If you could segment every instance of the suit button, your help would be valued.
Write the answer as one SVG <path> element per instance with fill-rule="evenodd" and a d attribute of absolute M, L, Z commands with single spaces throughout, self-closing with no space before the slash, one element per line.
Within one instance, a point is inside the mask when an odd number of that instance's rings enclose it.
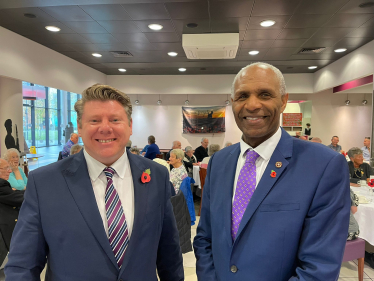
<path fill-rule="evenodd" d="M 236 273 L 238 270 L 238 268 L 234 265 L 232 265 L 230 269 L 232 273 Z"/>
<path fill-rule="evenodd" d="M 19 220 L 15 219 L 15 223 L 16 222 Z"/>

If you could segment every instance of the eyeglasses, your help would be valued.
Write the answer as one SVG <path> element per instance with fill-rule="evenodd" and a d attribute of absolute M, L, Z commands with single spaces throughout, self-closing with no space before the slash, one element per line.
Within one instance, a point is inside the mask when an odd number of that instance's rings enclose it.
<path fill-rule="evenodd" d="M 0 168 L 2 170 L 9 171 L 7 170 L 12 170 L 10 166 L 6 166 L 8 167 Z"/>

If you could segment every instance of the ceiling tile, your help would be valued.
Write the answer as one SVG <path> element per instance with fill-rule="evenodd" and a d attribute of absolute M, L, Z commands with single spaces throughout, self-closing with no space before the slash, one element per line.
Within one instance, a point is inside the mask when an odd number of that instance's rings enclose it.
<path fill-rule="evenodd" d="M 352 48 L 356 48 L 361 46 L 373 40 L 373 37 L 345 37 L 334 45 L 334 48 L 345 48 L 349 47 Z"/>
<path fill-rule="evenodd" d="M 195 2 L 183 2 L 169 3 L 165 3 L 165 5 L 172 19 L 178 19 L 199 18 L 209 18 L 208 3 L 208 1 L 197 1 Z"/>
<path fill-rule="evenodd" d="M 61 35 L 66 35 L 66 34 L 53 34 L 55 33 L 48 34 L 44 34 L 37 33 L 33 34 L 30 34 L 25 37 L 30 38 L 28 39 L 32 40 L 41 44 L 65 44 L 68 43 L 64 41 L 61 37 Z"/>
<path fill-rule="evenodd" d="M 56 19 L 47 13 L 42 10 L 38 8 L 31 7 L 29 8 L 23 8 L 5 9 L 0 11 L 2 11 L 15 21 L 19 21 L 25 23 L 46 22 L 51 22 L 56 21 Z M 37 17 L 35 18 L 28 18 L 23 15 L 28 13 L 29 14 L 33 14 Z"/>
<path fill-rule="evenodd" d="M 68 22 L 64 22 L 64 24 L 73 30 L 78 33 L 97 33 L 95 34 L 102 33 L 108 33 L 108 31 L 106 30 L 100 25 L 96 22 L 92 21 L 72 21 Z"/>
<path fill-rule="evenodd" d="M 347 3 L 350 0 L 328 0 L 330 1 L 322 0 L 314 0 L 312 1 L 308 0 L 303 0 L 298 8 L 296 12 L 296 14 L 333 14 Z"/>
<path fill-rule="evenodd" d="M 372 7 L 364 8 L 360 8 L 359 5 L 363 3 L 370 2 L 372 2 L 368 0 L 352 0 L 348 2 L 340 11 L 339 9 L 339 13 L 374 13 L 374 6 Z"/>
<path fill-rule="evenodd" d="M 354 30 L 346 35 L 346 37 L 369 37 L 373 38 L 374 36 L 374 26 L 369 26 L 367 27 L 361 27 Z"/>
<path fill-rule="evenodd" d="M 195 34 L 206 33 L 211 32 L 210 23 L 209 19 L 183 19 L 179 20 L 174 20 L 172 21 L 174 24 L 179 34 Z M 196 23 L 198 26 L 194 28 L 188 28 L 186 25 L 190 23 Z"/>
<path fill-rule="evenodd" d="M 179 57 L 181 55 L 185 56 L 185 53 L 181 43 L 153 43 L 153 44 L 157 50 L 161 50 L 165 52 L 165 53 L 170 52 L 177 52 Z"/>
<path fill-rule="evenodd" d="M 159 32 L 157 33 L 144 33 L 144 35 L 148 38 L 149 42 L 153 43 L 156 42 L 160 43 L 165 42 L 179 42 L 181 41 L 181 37 L 179 37 L 176 33 L 172 32 L 167 33 L 163 32 Z"/>
<path fill-rule="evenodd" d="M 254 16 L 250 17 L 250 21 L 249 24 L 248 29 L 282 29 L 290 19 L 292 17 L 289 15 L 274 15 L 270 17 L 268 16 Z M 259 24 L 263 21 L 268 20 L 270 19 L 276 22 L 273 26 L 269 27 L 263 27 Z"/>
<path fill-rule="evenodd" d="M 361 27 L 369 27 L 374 26 L 374 18 L 371 18 L 371 19 L 364 23 Z"/>
<path fill-rule="evenodd" d="M 16 21 L 12 16 L 7 13 L 7 9 L 0 10 L 0 25 L 7 24 L 17 23 L 16 22 Z"/>
<path fill-rule="evenodd" d="M 51 6 L 49 7 L 45 7 L 41 8 L 42 10 L 50 15 L 60 21 L 93 21 L 93 19 L 78 6 Z"/>
<path fill-rule="evenodd" d="M 299 39 L 308 38 L 312 36 L 318 29 L 319 28 L 293 28 L 291 29 L 284 29 L 278 38 L 279 39 Z"/>
<path fill-rule="evenodd" d="M 145 43 L 145 44 L 149 43 L 149 41 L 146 36 L 142 33 L 126 33 L 128 34 L 120 33 L 114 33 L 116 34 L 112 34 L 115 38 L 122 42 L 128 43 L 126 42 L 135 43 Z"/>
<path fill-rule="evenodd" d="M 74 59 L 81 58 L 86 58 L 86 55 L 83 54 L 79 52 L 68 52 L 62 51 L 64 52 L 59 52 L 62 54 L 69 57 Z"/>
<path fill-rule="evenodd" d="M 354 30 L 354 28 L 339 28 L 331 27 L 327 27 L 318 31 L 314 36 L 314 37 L 319 38 L 341 38 L 345 36 Z"/>
<path fill-rule="evenodd" d="M 370 19 L 374 17 L 374 14 L 335 14 L 331 19 L 326 25 L 328 27 L 348 27 L 355 28 L 359 27 L 369 20 Z"/>
<path fill-rule="evenodd" d="M 87 34 L 82 33 L 81 35 L 92 43 L 97 44 L 107 44 L 120 42 L 115 38 L 113 36 L 113 35 L 106 33 L 108 34 L 95 34 L 91 33 Z"/>
<path fill-rule="evenodd" d="M 138 4 L 124 4 L 123 6 L 126 10 L 133 20 L 140 20 L 161 19 L 170 19 L 170 17 L 168 13 L 164 4 L 160 3 L 142 3 Z"/>
<path fill-rule="evenodd" d="M 98 21 L 98 23 L 110 33 L 137 33 L 141 32 L 139 28 L 135 25 L 133 21 Z"/>
<path fill-rule="evenodd" d="M 320 27 L 330 20 L 329 19 L 333 16 L 330 14 L 315 14 L 311 15 L 307 14 L 305 15 L 295 14 L 297 15 L 293 15 L 289 22 L 287 24 L 286 28 L 303 28 L 316 27 Z"/>
<path fill-rule="evenodd" d="M 157 50 L 157 47 L 154 45 L 150 43 L 136 43 L 138 42 L 132 43 L 134 42 L 128 43 L 126 41 L 126 45 L 128 48 L 128 50 L 133 51 L 131 50 L 137 51 L 135 50 L 144 51 L 150 50 L 148 51 Z"/>
<path fill-rule="evenodd" d="M 301 0 L 285 0 L 281 1 L 277 0 L 259 0 L 261 1 L 256 1 L 252 15 L 254 16 L 275 15 L 292 15 Z"/>
<path fill-rule="evenodd" d="M 124 51 L 128 50 L 128 47 L 123 43 L 113 43 L 109 44 L 95 44 L 96 47 L 101 51 Z"/>
<path fill-rule="evenodd" d="M 248 17 L 243 17 L 245 18 L 229 18 L 215 19 L 211 20 L 211 28 L 212 32 L 222 33 L 223 32 L 237 32 L 240 30 L 246 30 L 246 26 L 248 21 Z"/>
<path fill-rule="evenodd" d="M 98 21 L 105 21 L 126 20 L 131 20 L 130 16 L 127 13 L 122 5 L 117 4 L 113 4 L 109 5 L 81 5 L 80 7 L 95 20 Z"/>
<path fill-rule="evenodd" d="M 312 37 L 304 43 L 302 47 L 304 48 L 308 48 L 325 47 L 330 47 L 335 45 L 340 39 L 338 38 L 322 38 Z"/>
<path fill-rule="evenodd" d="M 93 44 L 69 44 L 65 46 L 68 46 L 74 50 L 76 51 L 83 52 L 96 52 L 101 50 L 97 45 Z"/>
<path fill-rule="evenodd" d="M 276 39 L 282 30 L 270 29 L 261 29 L 257 30 L 247 30 L 245 36 L 245 40 L 263 40 Z"/>
<path fill-rule="evenodd" d="M 269 48 L 274 42 L 274 40 L 249 40 L 247 41 L 241 41 L 240 47 L 245 48 Z"/>
<path fill-rule="evenodd" d="M 270 48 L 266 54 L 265 59 L 268 60 L 282 60 L 286 59 L 290 56 L 297 53 L 298 52 L 298 48 Z"/>
<path fill-rule="evenodd" d="M 56 36 L 58 36 L 62 43 L 68 44 L 71 43 L 83 44 L 87 44 L 92 43 L 80 35 L 78 34 L 56 34 Z"/>
<path fill-rule="evenodd" d="M 49 48 L 58 52 L 63 52 L 76 51 L 80 51 L 78 50 L 77 50 L 70 46 L 66 44 L 55 44 L 51 43 L 53 44 L 45 44 L 45 46 Z"/>
<path fill-rule="evenodd" d="M 229 1 L 211 1 L 209 7 L 210 17 L 213 19 L 231 18 L 248 17 L 251 13 L 253 6 L 254 0 L 233 0 Z"/>
<path fill-rule="evenodd" d="M 140 21 L 134 21 L 134 24 L 143 32 L 175 32 L 174 27 L 171 20 L 142 20 Z M 163 26 L 162 30 L 158 31 L 153 31 L 147 26 L 151 24 L 159 24 Z"/>
<path fill-rule="evenodd" d="M 275 40 L 272 46 L 273 47 L 289 48 L 294 47 L 301 47 L 306 41 L 306 39 L 297 39 L 283 40 L 279 39 L 281 40 Z"/>

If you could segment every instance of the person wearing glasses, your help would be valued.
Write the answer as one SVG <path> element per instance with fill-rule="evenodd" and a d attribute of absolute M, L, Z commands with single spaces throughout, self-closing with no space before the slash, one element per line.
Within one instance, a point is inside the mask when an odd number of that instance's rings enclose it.
<path fill-rule="evenodd" d="M 0 265 L 2 264 L 9 250 L 10 246 L 10 242 L 13 231 L 18 219 L 19 208 L 22 204 L 24 197 L 24 191 L 13 190 L 8 180 L 11 173 L 12 173 L 12 169 L 9 163 L 5 160 L 0 158 L 0 221 Z"/>

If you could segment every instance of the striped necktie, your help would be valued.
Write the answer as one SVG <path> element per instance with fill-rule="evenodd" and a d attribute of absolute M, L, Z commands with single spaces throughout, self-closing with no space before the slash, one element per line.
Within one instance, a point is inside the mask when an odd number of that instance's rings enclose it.
<path fill-rule="evenodd" d="M 121 202 L 117 192 L 113 184 L 113 176 L 115 171 L 112 167 L 108 167 L 104 169 L 107 180 L 107 185 L 105 195 L 105 200 L 106 214 L 108 225 L 108 229 L 109 241 L 117 262 L 120 270 L 121 268 L 127 246 L 129 241 L 127 225 Z"/>

